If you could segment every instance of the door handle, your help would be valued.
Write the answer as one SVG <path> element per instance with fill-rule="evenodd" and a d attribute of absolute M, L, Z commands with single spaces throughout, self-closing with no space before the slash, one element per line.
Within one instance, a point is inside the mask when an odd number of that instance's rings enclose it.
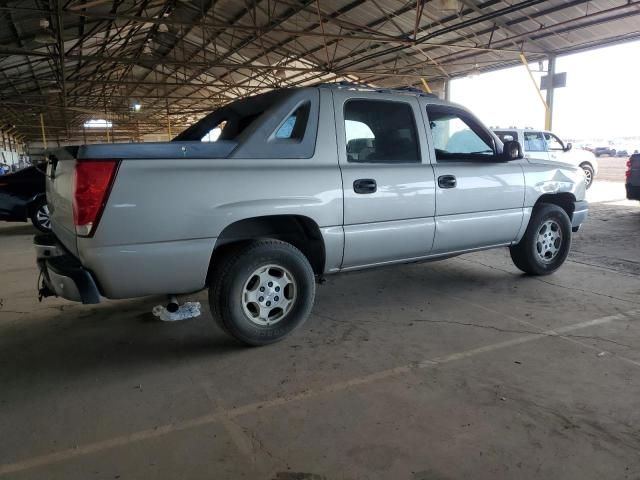
<path fill-rule="evenodd" d="M 441 188 L 446 189 L 455 188 L 457 184 L 457 181 L 455 176 L 451 175 L 445 175 L 438 177 L 438 186 Z"/>
<path fill-rule="evenodd" d="M 353 182 L 353 188 L 356 193 L 363 194 L 369 194 L 377 192 L 377 182 L 373 179 L 358 179 Z"/>

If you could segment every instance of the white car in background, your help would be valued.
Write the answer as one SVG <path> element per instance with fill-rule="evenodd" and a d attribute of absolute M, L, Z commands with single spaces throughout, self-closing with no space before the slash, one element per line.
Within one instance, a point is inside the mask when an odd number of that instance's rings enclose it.
<path fill-rule="evenodd" d="M 525 158 L 554 161 L 565 163 L 580 167 L 584 171 L 586 187 L 589 188 L 593 182 L 598 172 L 598 164 L 595 155 L 591 152 L 581 149 L 572 149 L 572 144 L 563 142 L 558 136 L 551 132 L 542 130 L 511 128 L 492 128 L 493 132 L 499 137 L 502 142 L 509 141 L 518 141 L 522 147 Z"/>

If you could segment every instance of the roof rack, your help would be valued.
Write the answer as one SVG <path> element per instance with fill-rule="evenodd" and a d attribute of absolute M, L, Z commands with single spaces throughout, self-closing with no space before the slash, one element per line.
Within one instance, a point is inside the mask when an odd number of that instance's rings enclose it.
<path fill-rule="evenodd" d="M 368 91 L 382 93 L 400 93 L 411 94 L 428 97 L 437 98 L 437 95 L 425 92 L 419 88 L 407 86 L 408 87 L 386 88 L 372 87 L 372 86 L 360 83 L 347 81 L 341 81 L 337 82 L 326 82 L 317 84 L 318 87 L 326 88 L 347 89 Z"/>

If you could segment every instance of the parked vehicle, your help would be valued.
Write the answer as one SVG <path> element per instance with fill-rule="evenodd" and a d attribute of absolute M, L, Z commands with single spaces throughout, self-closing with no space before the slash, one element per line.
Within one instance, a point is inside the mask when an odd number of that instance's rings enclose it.
<path fill-rule="evenodd" d="M 593 151 L 594 155 L 597 157 L 604 156 L 608 156 L 615 157 L 617 153 L 617 151 L 614 147 L 608 146 L 602 146 L 598 147 L 595 147 Z"/>
<path fill-rule="evenodd" d="M 598 164 L 594 154 L 586 150 L 580 149 L 573 149 L 572 144 L 563 142 L 558 136 L 551 132 L 531 129 L 519 129 L 515 128 L 503 129 L 497 128 L 492 130 L 502 141 L 509 140 L 516 140 L 521 143 L 524 152 L 525 158 L 529 158 L 543 161 L 547 160 L 567 163 L 581 168 L 585 175 L 586 188 L 590 188 L 598 172 Z"/>
<path fill-rule="evenodd" d="M 0 177 L 0 220 L 12 222 L 25 222 L 30 220 L 36 228 L 43 232 L 49 232 L 51 227 L 48 208 L 45 193 L 45 173 L 43 167 L 32 166 Z"/>
<path fill-rule="evenodd" d="M 640 200 L 640 154 L 636 153 L 631 156 L 627 162 L 626 179 L 625 185 L 626 189 L 627 199 L 632 200 Z"/>
<path fill-rule="evenodd" d="M 572 235 L 588 215 L 583 171 L 568 164 L 524 158 L 519 142 L 502 142 L 467 109 L 416 91 L 368 89 L 347 84 L 278 90 L 234 102 L 208 115 L 168 143 L 87 145 L 59 150 L 51 156 L 47 189 L 54 235 L 35 238 L 39 266 L 43 274 L 41 296 L 55 295 L 86 303 L 156 294 L 187 294 L 208 287 L 211 313 L 224 330 L 246 344 L 264 345 L 281 339 L 307 320 L 313 306 L 316 278 L 335 273 L 398 263 L 435 260 L 488 248 L 509 247 L 515 266 L 531 275 L 546 275 L 558 270 L 568 255 Z M 222 130 L 216 142 L 200 142 L 215 128 Z"/>

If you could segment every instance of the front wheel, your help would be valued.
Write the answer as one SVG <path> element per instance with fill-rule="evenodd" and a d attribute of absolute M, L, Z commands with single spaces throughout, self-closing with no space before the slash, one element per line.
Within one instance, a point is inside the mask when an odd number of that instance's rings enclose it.
<path fill-rule="evenodd" d="M 535 275 L 547 275 L 553 273 L 563 264 L 567 257 L 570 249 L 572 232 L 570 220 L 566 212 L 558 205 L 542 203 L 535 208 L 524 236 L 517 245 L 510 247 L 511 257 L 516 267 L 528 274 Z"/>
<path fill-rule="evenodd" d="M 214 267 L 212 283 L 209 289 L 209 302 L 212 314 L 223 330 L 242 342 L 254 346 L 270 344 L 280 340 L 304 323 L 312 309 L 315 293 L 315 282 L 314 273 L 308 260 L 300 251 L 291 244 L 277 240 L 266 239 L 252 242 L 246 245 L 230 250 L 218 265 Z"/>
<path fill-rule="evenodd" d="M 51 225 L 50 214 L 48 206 L 45 199 L 41 199 L 43 200 L 38 200 L 31 210 L 30 220 L 34 226 L 39 230 L 48 234 L 51 230 Z"/>
<path fill-rule="evenodd" d="M 585 185 L 588 190 L 591 186 L 593 182 L 594 178 L 594 171 L 592 167 L 588 164 L 585 163 L 580 166 L 583 170 L 585 175 Z"/>

